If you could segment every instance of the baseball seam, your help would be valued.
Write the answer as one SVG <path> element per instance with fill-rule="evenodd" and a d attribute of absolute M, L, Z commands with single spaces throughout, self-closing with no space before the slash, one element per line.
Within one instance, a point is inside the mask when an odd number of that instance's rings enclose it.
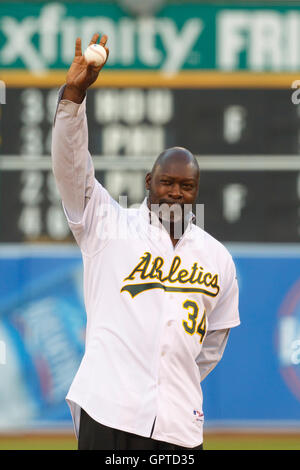
<path fill-rule="evenodd" d="M 92 48 L 92 46 L 89 46 L 89 50 L 90 48 L 93 52 L 97 54 L 104 60 L 107 58 L 105 57 L 101 54 L 101 52 L 96 49 Z"/>

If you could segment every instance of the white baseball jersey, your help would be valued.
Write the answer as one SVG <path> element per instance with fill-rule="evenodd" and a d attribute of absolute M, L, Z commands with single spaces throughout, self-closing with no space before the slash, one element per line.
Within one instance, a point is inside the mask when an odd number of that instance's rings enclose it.
<path fill-rule="evenodd" d="M 124 209 L 115 201 L 94 177 L 91 159 L 88 149 L 88 135 L 84 101 L 81 106 L 63 99 L 58 107 L 53 135 L 53 169 L 63 201 L 68 222 L 82 253 L 84 269 L 84 291 L 87 320 L 85 353 L 67 396 L 77 437 L 81 407 L 95 420 L 107 426 L 185 447 L 195 447 L 203 442 L 203 419 L 201 381 L 221 358 L 228 336 L 228 329 L 240 323 L 238 309 L 238 289 L 234 264 L 231 256 L 224 246 L 190 220 L 183 235 L 174 247 L 168 234 L 154 214 L 150 213 L 145 200 L 138 209 Z"/>

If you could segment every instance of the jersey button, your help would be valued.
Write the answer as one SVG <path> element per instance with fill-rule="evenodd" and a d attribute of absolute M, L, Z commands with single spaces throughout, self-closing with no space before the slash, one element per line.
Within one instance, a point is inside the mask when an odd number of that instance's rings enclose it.
<path fill-rule="evenodd" d="M 167 326 L 169 326 L 169 328 L 172 324 L 172 320 L 170 320 L 167 322 Z"/>

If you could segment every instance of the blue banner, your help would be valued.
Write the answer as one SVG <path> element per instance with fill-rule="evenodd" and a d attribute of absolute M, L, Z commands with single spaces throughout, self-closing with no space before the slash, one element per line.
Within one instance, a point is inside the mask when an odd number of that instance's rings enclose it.
<path fill-rule="evenodd" d="M 300 247 L 268 246 L 257 248 L 238 248 L 233 245 L 231 250 L 236 264 L 240 290 L 240 307 L 241 325 L 232 330 L 222 361 L 203 383 L 205 417 L 212 425 L 283 426 L 299 426 L 300 421 Z"/>
<path fill-rule="evenodd" d="M 86 318 L 82 289 L 82 264 L 80 252 L 74 247 L 49 246 L 45 247 L 0 247 L 0 339 L 3 362 L 0 357 L 0 429 L 51 426 L 72 426 L 70 413 L 64 398 L 83 356 Z M 204 410 L 207 426 L 297 426 L 300 422 L 300 248 L 288 246 L 256 246 L 230 245 L 229 248 L 235 260 L 240 289 L 240 307 L 241 325 L 232 330 L 222 361 L 203 382 Z"/>
<path fill-rule="evenodd" d="M 19 249 L 0 257 L 0 277 L 1 281 L 0 294 L 0 340 L 6 345 L 5 364 L 0 365 L 0 394 L 1 398 L 0 411 L 0 428 L 35 426 L 70 423 L 70 413 L 65 401 L 65 395 L 78 368 L 84 351 L 85 313 L 82 295 L 82 270 L 81 257 L 77 250 L 60 255 L 59 250 Z"/>

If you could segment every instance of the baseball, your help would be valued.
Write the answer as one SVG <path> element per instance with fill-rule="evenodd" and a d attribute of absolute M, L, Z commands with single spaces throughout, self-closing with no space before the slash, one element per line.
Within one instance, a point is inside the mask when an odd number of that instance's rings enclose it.
<path fill-rule="evenodd" d="M 106 60 L 107 56 L 105 48 L 101 45 L 97 44 L 91 44 L 93 45 L 89 45 L 84 54 L 85 60 L 89 63 L 93 62 L 96 66 L 101 66 Z"/>

